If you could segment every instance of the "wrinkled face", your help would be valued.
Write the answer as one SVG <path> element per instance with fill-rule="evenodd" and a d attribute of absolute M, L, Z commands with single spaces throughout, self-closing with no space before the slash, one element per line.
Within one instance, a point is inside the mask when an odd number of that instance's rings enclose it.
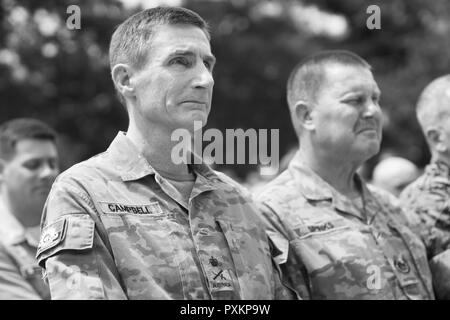
<path fill-rule="evenodd" d="M 15 153 L 9 161 L 4 161 L 4 165 L 2 177 L 3 189 L 7 194 L 11 201 L 27 201 L 31 205 L 39 206 L 42 209 L 53 182 L 59 172 L 57 151 L 54 142 L 49 140 L 31 139 L 24 139 L 17 142 L 15 148 Z"/>
<path fill-rule="evenodd" d="M 370 70 L 360 67 L 348 66 L 337 64 L 330 64 L 325 66 L 326 70 L 325 80 L 316 96 L 316 103 L 311 114 L 315 129 L 312 135 L 314 143 L 326 156 L 339 162 L 361 163 L 374 155 L 379 151 L 382 135 L 382 113 L 379 105 L 380 91 Z"/>
<path fill-rule="evenodd" d="M 443 142 L 446 147 L 445 157 L 447 158 L 449 164 L 450 162 L 450 105 L 448 106 L 449 110 L 449 111 L 446 115 L 442 121 L 440 128 L 442 131 L 443 138 Z"/>
<path fill-rule="evenodd" d="M 200 121 L 205 125 L 210 111 L 214 81 L 212 75 L 215 59 L 211 52 L 210 44 L 204 32 L 198 27 L 187 25 L 163 25 L 157 27 L 153 36 L 147 63 L 144 67 L 132 76 L 130 81 L 134 85 L 137 102 L 137 109 L 138 117 L 145 119 L 145 123 L 149 125 L 158 125 L 173 130 L 179 128 L 192 128 L 194 121 Z"/>

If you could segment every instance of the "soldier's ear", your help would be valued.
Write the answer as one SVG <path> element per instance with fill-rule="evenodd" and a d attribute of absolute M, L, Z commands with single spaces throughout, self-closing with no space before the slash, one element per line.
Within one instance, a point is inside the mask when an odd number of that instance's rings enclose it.
<path fill-rule="evenodd" d="M 445 153 L 448 150 L 444 135 L 442 131 L 438 128 L 433 127 L 426 130 L 426 137 L 432 149 L 433 149 L 441 153 Z"/>
<path fill-rule="evenodd" d="M 113 68 L 111 72 L 112 79 L 117 90 L 125 97 L 132 98 L 135 96 L 135 91 L 131 79 L 133 72 L 132 68 L 126 64 L 116 64 Z"/>
<path fill-rule="evenodd" d="M 300 128 L 300 130 L 313 130 L 315 127 L 312 114 L 313 109 L 312 108 L 312 104 L 308 102 L 303 100 L 300 100 L 295 103 L 293 113 L 294 118 L 295 116 L 295 122 Z"/>

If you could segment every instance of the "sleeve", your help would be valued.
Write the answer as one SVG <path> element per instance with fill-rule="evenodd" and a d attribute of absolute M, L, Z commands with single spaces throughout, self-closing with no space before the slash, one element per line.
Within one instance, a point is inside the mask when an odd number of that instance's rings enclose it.
<path fill-rule="evenodd" d="M 288 236 L 274 211 L 268 206 L 264 203 L 260 202 L 257 202 L 258 209 L 260 216 L 265 228 L 266 233 L 270 239 L 272 256 L 277 264 L 280 265 L 286 263 L 288 255 L 289 243 Z"/>
<path fill-rule="evenodd" d="M 445 188 L 449 189 L 438 182 L 426 189 L 416 193 L 410 190 L 406 190 L 401 196 L 401 201 L 406 211 L 410 211 L 417 217 L 418 223 L 414 229 L 419 234 L 426 246 L 429 263 L 433 278 L 433 283 L 436 296 L 439 299 L 450 299 L 450 200 Z"/>
<path fill-rule="evenodd" d="M 261 220 L 263 221 L 268 238 L 271 245 L 271 252 L 274 263 L 274 268 L 279 276 L 281 282 L 283 286 L 295 292 L 295 298 L 300 299 L 307 299 L 310 297 L 307 273 L 303 263 L 297 258 L 290 245 L 289 236 L 275 211 L 265 203 L 259 201 L 257 203 Z"/>
<path fill-rule="evenodd" d="M 448 191 L 446 193 L 444 187 L 438 182 L 428 188 L 417 190 L 407 190 L 402 194 L 400 198 L 403 209 L 406 213 L 415 217 L 417 222 L 415 228 L 427 246 L 428 254 L 430 259 L 435 256 L 444 251 L 450 249 L 450 201 Z"/>
<path fill-rule="evenodd" d="M 40 300 L 41 298 L 28 281 L 23 277 L 18 268 L 7 252 L 7 251 L 4 247 L 0 245 L 0 300 Z"/>
<path fill-rule="evenodd" d="M 90 198 L 81 187 L 58 181 L 54 185 L 45 205 L 41 225 L 42 231 L 36 257 L 39 265 L 45 269 L 44 274 L 48 282 L 52 299 L 128 299 L 121 285 L 120 279 L 112 255 L 108 249 L 107 243 L 98 231 L 101 227 L 101 222 L 97 217 L 95 209 Z"/>
<path fill-rule="evenodd" d="M 301 300 L 301 298 L 293 288 L 288 284 L 283 281 L 283 274 L 280 267 L 273 257 L 272 260 L 271 258 L 274 271 L 273 273 L 274 275 L 275 296 L 275 300 Z M 271 248 L 272 253 L 273 249 L 277 250 L 273 244 L 269 236 L 268 240 Z"/>

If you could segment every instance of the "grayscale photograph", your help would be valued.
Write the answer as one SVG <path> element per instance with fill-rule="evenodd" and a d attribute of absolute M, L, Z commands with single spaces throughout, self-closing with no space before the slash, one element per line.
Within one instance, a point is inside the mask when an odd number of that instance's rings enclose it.
<path fill-rule="evenodd" d="M 146 307 L 163 319 L 278 319 L 306 304 L 297 300 L 450 300 L 450 0 L 1 0 L 0 5 L 0 300 L 178 300 L 173 304 L 149 303 Z"/>

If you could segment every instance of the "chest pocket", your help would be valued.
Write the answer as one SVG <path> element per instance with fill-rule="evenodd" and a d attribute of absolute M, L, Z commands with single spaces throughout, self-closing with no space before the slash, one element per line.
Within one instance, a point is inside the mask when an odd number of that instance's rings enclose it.
<path fill-rule="evenodd" d="M 375 247 L 370 236 L 364 233 L 357 227 L 352 227 L 345 219 L 333 219 L 311 224 L 300 224 L 293 227 L 297 237 L 290 241 L 291 251 L 302 260 L 307 272 L 310 294 L 312 299 L 388 299 L 392 298 L 384 282 L 381 269 L 371 270 L 375 266 L 382 266 L 385 262 L 381 252 L 374 252 L 371 248 Z"/>
<path fill-rule="evenodd" d="M 183 279 L 189 280 L 190 275 L 190 268 L 196 265 L 187 260 L 180 253 L 182 249 L 179 244 L 183 242 L 184 233 L 182 229 L 170 220 L 170 213 L 158 207 L 153 211 L 148 205 L 137 205 L 115 204 L 105 202 L 100 204 L 102 209 L 100 217 L 108 237 L 118 271 L 127 289 L 127 296 L 131 299 L 181 299 L 196 298 L 189 296 L 190 292 L 186 292 Z"/>
<path fill-rule="evenodd" d="M 431 299 L 433 295 L 432 283 L 431 276 L 426 255 L 426 249 L 423 243 L 409 229 L 391 219 L 387 224 L 392 231 L 391 242 L 392 247 L 396 250 L 387 257 L 394 271 L 404 295 L 409 299 L 414 300 L 418 300 L 426 298 Z M 401 242 L 401 245 L 394 245 L 395 242 Z M 407 251 L 405 253 L 405 247 Z"/>
<path fill-rule="evenodd" d="M 266 237 L 265 233 L 260 231 L 257 227 L 247 229 L 247 228 L 236 226 L 229 221 L 216 219 L 224 235 L 231 253 L 240 290 L 240 295 L 242 299 L 274 299 L 273 288 L 273 278 L 272 261 L 270 255 L 270 250 L 267 242 L 261 237 Z"/>

